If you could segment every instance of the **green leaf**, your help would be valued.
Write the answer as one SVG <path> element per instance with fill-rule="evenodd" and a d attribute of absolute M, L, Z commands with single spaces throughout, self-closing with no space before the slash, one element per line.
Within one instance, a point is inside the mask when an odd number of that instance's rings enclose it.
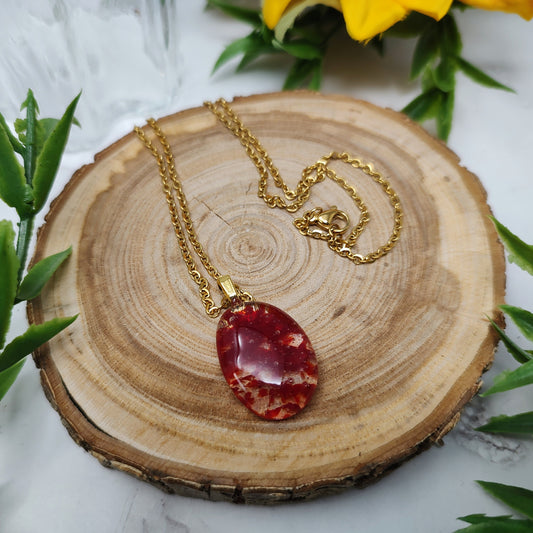
<path fill-rule="evenodd" d="M 446 93 L 452 91 L 455 87 L 455 80 L 456 66 L 454 60 L 450 56 L 446 56 L 441 59 L 439 64 L 434 71 L 433 79 L 437 87 Z"/>
<path fill-rule="evenodd" d="M 253 49 L 248 50 L 243 56 L 241 60 L 236 68 L 236 72 L 240 72 L 243 70 L 252 62 L 258 57 L 263 54 L 267 54 L 278 53 L 278 51 L 271 46 L 263 43 L 262 44 Z"/>
<path fill-rule="evenodd" d="M 529 340 L 533 341 L 533 313 L 530 312 L 521 308 L 509 305 L 499 305 L 500 309 L 504 311 L 513 321 L 525 337 Z"/>
<path fill-rule="evenodd" d="M 35 201 L 34 208 L 34 212 L 38 212 L 43 206 L 46 201 L 56 175 L 62 155 L 66 145 L 71 126 L 73 122 L 75 109 L 81 94 L 80 92 L 69 105 L 61 119 L 59 120 L 50 134 L 44 143 L 42 150 L 37 159 L 35 173 L 33 177 L 33 186 Z"/>
<path fill-rule="evenodd" d="M 442 94 L 442 92 L 435 87 L 424 92 L 413 100 L 407 106 L 402 109 L 402 112 L 406 114 L 414 120 L 421 121 L 432 118 L 436 115 Z"/>
<path fill-rule="evenodd" d="M 259 10 L 250 9 L 241 7 L 219 0 L 208 0 L 207 5 L 217 8 L 236 19 L 252 25 L 252 26 L 257 27 L 261 26 L 262 22 L 261 14 Z"/>
<path fill-rule="evenodd" d="M 22 368 L 25 362 L 25 359 L 22 360 L 6 369 L 0 372 L 0 400 L 3 398 L 16 379 Z"/>
<path fill-rule="evenodd" d="M 445 56 L 454 56 L 460 54 L 462 47 L 461 37 L 454 18 L 452 15 L 448 14 L 438 23 L 440 30 L 440 35 L 442 55 Z"/>
<path fill-rule="evenodd" d="M 440 45 L 439 34 L 436 30 L 436 23 L 429 23 L 424 32 L 420 35 L 414 52 L 410 75 L 411 79 L 415 78 L 436 58 Z"/>
<path fill-rule="evenodd" d="M 529 520 L 518 520 L 506 517 L 485 517 L 485 521 L 478 521 L 467 527 L 458 530 L 454 533 L 531 533 L 533 525 L 533 521 Z M 477 515 L 469 515 L 471 517 Z"/>
<path fill-rule="evenodd" d="M 236 56 L 241 54 L 245 54 L 248 52 L 252 52 L 252 53 L 260 47 L 266 46 L 264 41 L 260 34 L 254 31 L 247 36 L 232 42 L 225 48 L 216 61 L 212 71 L 212 73 L 216 72 L 220 67 Z M 271 51 L 275 51 L 274 46 Z"/>
<path fill-rule="evenodd" d="M 30 270 L 22 282 L 18 290 L 17 297 L 18 300 L 30 300 L 34 298 L 39 294 L 46 283 L 64 260 L 71 254 L 72 248 L 70 247 L 63 251 L 45 258 L 34 265 Z"/>
<path fill-rule="evenodd" d="M 304 84 L 306 80 L 315 75 L 315 71 L 317 60 L 297 59 L 294 63 L 289 72 L 283 86 L 283 90 L 290 90 L 298 88 Z"/>
<path fill-rule="evenodd" d="M 453 117 L 454 101 L 454 90 L 447 92 L 442 92 L 436 117 L 437 127 L 437 134 L 440 139 L 444 141 L 447 141 L 451 130 Z"/>
<path fill-rule="evenodd" d="M 458 519 L 471 524 L 476 524 L 484 522 L 488 520 L 501 519 L 506 519 L 511 518 L 511 515 L 504 515 L 496 517 L 487 517 L 487 515 L 483 513 L 484 514 L 478 513 L 480 514 L 473 514 L 458 518 Z"/>
<path fill-rule="evenodd" d="M 323 54 L 323 51 L 321 47 L 315 44 L 307 42 L 303 40 L 296 40 L 286 43 L 274 40 L 273 45 L 277 48 L 284 51 L 297 58 L 310 60 L 322 58 Z"/>
<path fill-rule="evenodd" d="M 1 220 L 0 223 L 0 321 L 0 349 L 4 346 L 6 335 L 9 328 L 12 310 L 17 289 L 17 277 L 19 266 L 19 261 L 14 247 L 15 233 L 11 222 L 6 220 Z"/>
<path fill-rule="evenodd" d="M 70 317 L 65 317 L 55 318 L 42 324 L 37 325 L 33 324 L 21 335 L 11 341 L 0 355 L 0 372 L 17 363 L 40 346 L 49 340 L 73 322 L 77 317 L 77 315 Z"/>
<path fill-rule="evenodd" d="M 533 360 L 531 360 L 523 364 L 518 368 L 512 371 L 504 371 L 494 378 L 494 384 L 491 388 L 481 395 L 484 397 L 492 394 L 506 391 L 528 385 L 533 383 Z"/>
<path fill-rule="evenodd" d="M 32 211 L 32 205 L 31 189 L 27 186 L 24 174 L 24 170 L 18 161 L 9 138 L 4 128 L 0 128 L 0 197 L 7 205 L 16 209 L 20 217 L 24 218 L 30 215 Z"/>
<path fill-rule="evenodd" d="M 500 337 L 508 351 L 513 357 L 517 361 L 522 364 L 527 362 L 533 359 L 530 353 L 525 350 L 521 348 L 509 338 L 506 334 L 493 320 L 489 319 L 491 323 L 494 328 L 498 333 Z"/>
<path fill-rule="evenodd" d="M 485 481 L 476 481 L 484 490 L 510 507 L 519 513 L 529 518 L 533 518 L 533 491 L 520 487 Z"/>
<path fill-rule="evenodd" d="M 50 118 L 43 118 L 38 121 L 36 131 L 36 148 L 37 154 L 40 154 L 46 141 L 49 137 L 57 125 L 59 121 L 58 119 Z M 73 123 L 77 122 L 73 117 Z"/>
<path fill-rule="evenodd" d="M 6 122 L 2 114 L 0 112 L 0 127 L 3 128 L 9 139 L 14 151 L 18 153 L 24 157 L 25 150 L 24 146 L 20 143 L 18 139 L 14 136 Z"/>
<path fill-rule="evenodd" d="M 510 416 L 506 415 L 495 416 L 491 418 L 488 423 L 480 427 L 476 428 L 478 431 L 485 432 L 512 434 L 529 434 L 533 435 L 533 411 Z"/>
<path fill-rule="evenodd" d="M 514 234 L 506 227 L 493 217 L 490 217 L 494 224 L 501 240 L 509 253 L 508 257 L 509 261 L 516 264 L 521 268 L 533 276 L 533 246 L 527 244 Z"/>
<path fill-rule="evenodd" d="M 456 57 L 456 62 L 459 69 L 466 75 L 478 84 L 491 88 L 499 89 L 515 93 L 515 90 L 499 82 L 482 71 L 461 57 Z"/>
<path fill-rule="evenodd" d="M 416 37 L 422 33 L 428 24 L 433 21 L 426 16 L 414 11 L 413 10 L 406 18 L 398 22 L 385 32 L 384 36 L 389 37 L 408 38 L 412 38 Z"/>

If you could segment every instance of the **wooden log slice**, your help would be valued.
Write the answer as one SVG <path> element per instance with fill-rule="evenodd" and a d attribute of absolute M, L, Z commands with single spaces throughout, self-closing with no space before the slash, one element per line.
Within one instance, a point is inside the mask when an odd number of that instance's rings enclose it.
<path fill-rule="evenodd" d="M 260 300 L 280 307 L 296 319 L 310 338 L 319 360 L 320 381 L 312 401 L 298 416 L 282 422 L 263 421 L 245 408 L 230 391 L 220 370 L 215 347 L 216 320 L 208 318 L 178 250 L 154 159 L 133 132 L 97 155 L 94 164 L 79 169 L 53 205 L 38 238 L 34 261 L 72 245 L 74 253 L 28 310 L 32 323 L 79 312 L 77 322 L 35 353 L 45 392 L 75 440 L 104 464 L 126 471 L 172 492 L 240 502 L 270 502 L 311 497 L 349 486 L 366 484 L 439 439 L 456 424 L 461 409 L 480 388 L 480 375 L 491 364 L 496 338 L 485 315 L 502 320 L 495 308 L 504 298 L 504 256 L 491 223 L 485 193 L 477 178 L 460 166 L 456 155 L 403 115 L 346 97 L 297 92 L 237 98 L 232 105 L 247 126 L 257 135 L 289 184 L 295 185 L 303 168 L 333 150 L 345 151 L 375 165 L 397 191 L 405 212 L 400 243 L 387 255 L 372 264 L 357 266 L 331 251 L 325 242 L 301 236 L 293 225 L 294 216 L 280 209 L 269 209 L 257 195 L 257 172 L 238 140 L 205 108 L 191 109 L 159 120 L 172 146 L 199 237 L 216 267 Z M 393 227 L 392 209 L 384 192 L 363 173 L 338 162 L 331 165 L 357 188 L 369 209 L 371 219 L 357 250 L 364 254 L 385 243 Z M 324 182 L 316 186 L 305 208 L 336 205 L 357 222 L 358 212 L 339 185 Z"/>

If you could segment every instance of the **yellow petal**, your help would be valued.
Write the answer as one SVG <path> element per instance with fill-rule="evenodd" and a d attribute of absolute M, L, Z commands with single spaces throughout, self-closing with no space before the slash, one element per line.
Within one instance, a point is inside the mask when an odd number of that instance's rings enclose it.
<path fill-rule="evenodd" d="M 341 5 L 345 20 L 348 33 L 355 40 L 362 41 L 366 41 L 388 29 L 407 15 L 408 10 L 394 0 L 341 0 Z"/>
<path fill-rule="evenodd" d="M 448 11 L 452 3 L 452 0 L 398 0 L 398 2 L 405 8 L 409 10 L 416 11 L 433 18 L 439 21 Z"/>
<path fill-rule="evenodd" d="M 262 7 L 263 18 L 267 26 L 271 29 L 273 29 L 281 17 L 283 13 L 287 7 L 291 2 L 291 0 L 264 0 Z"/>
<path fill-rule="evenodd" d="M 463 3 L 479 8 L 488 10 L 505 11 L 503 12 L 515 13 L 527 20 L 531 20 L 533 17 L 533 0 L 462 0 Z"/>

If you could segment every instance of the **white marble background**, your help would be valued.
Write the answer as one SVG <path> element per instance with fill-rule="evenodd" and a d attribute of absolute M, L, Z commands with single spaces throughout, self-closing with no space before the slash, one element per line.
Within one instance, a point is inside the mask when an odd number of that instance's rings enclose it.
<path fill-rule="evenodd" d="M 508 511 L 477 487 L 473 480 L 482 479 L 533 487 L 533 441 L 486 436 L 471 432 L 472 427 L 494 414 L 532 410 L 533 386 L 470 403 L 460 424 L 444 439 L 445 445 L 423 453 L 371 487 L 313 501 L 266 508 L 209 502 L 167 494 L 122 473 L 104 468 L 72 441 L 42 392 L 33 362 L 29 360 L 15 385 L 0 404 L 0 533 L 185 532 L 307 532 L 323 531 L 369 533 L 391 532 L 422 533 L 451 532 L 463 525 L 455 517 L 477 512 L 504 514 Z M 516 90 L 517 94 L 481 88 L 463 77 L 459 78 L 454 125 L 448 144 L 460 157 L 463 165 L 479 176 L 488 192 L 488 200 L 498 218 L 527 241 L 533 244 L 533 174 L 531 169 L 533 102 L 533 26 L 514 15 L 471 10 L 458 16 L 466 58 Z M 236 75 L 230 67 L 210 76 L 215 59 L 229 41 L 243 35 L 249 28 L 214 11 L 204 12 L 202 1 L 178 1 L 177 32 L 178 64 L 181 79 L 176 98 L 158 99 L 159 115 L 202 104 L 203 100 L 279 90 L 284 76 L 283 60 L 275 59 Z M 407 81 L 413 43 L 391 41 L 385 59 L 379 59 L 373 50 L 357 50 L 346 40 L 332 45 L 326 63 L 323 92 L 346 94 L 399 110 L 418 93 L 417 85 Z M 94 154 L 139 124 L 147 114 L 139 111 L 128 117 L 112 115 L 75 134 L 60 171 L 53 194 L 57 194 L 79 166 L 91 161 Z M 28 83 L 34 89 L 44 117 L 58 115 L 74 95 L 72 86 L 50 90 L 29 74 Z M 513 265 L 508 266 L 507 302 L 533 309 L 533 279 Z M 9 85 L 11 72 L 5 62 L 0 62 L 0 109 L 11 121 L 16 114 L 13 102 L 21 102 L 25 96 Z M 502 348 L 498 350 L 493 368 L 485 381 L 503 369 L 516 366 Z M 5 0 L 2 15 L 5 24 L 26 2 Z M 15 313 L 11 337 L 26 329 L 23 308 Z M 25 35 L 30 50 L 43 46 L 37 35 L 28 27 Z M 0 32 L 0 57 L 14 45 L 5 32 Z M 95 100 L 87 101 L 85 91 L 78 114 L 87 115 Z M 15 218 L 10 209 L 0 206 L 0 218 Z M 509 328 L 512 338 L 519 339 L 515 329 Z M 137 76 L 141 81 L 144 73 L 140 67 Z"/>

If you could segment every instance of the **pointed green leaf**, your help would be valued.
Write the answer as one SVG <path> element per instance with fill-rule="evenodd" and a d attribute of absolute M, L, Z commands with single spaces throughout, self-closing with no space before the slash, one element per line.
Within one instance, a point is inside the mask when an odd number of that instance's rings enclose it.
<path fill-rule="evenodd" d="M 33 324 L 21 335 L 12 340 L 4 349 L 0 356 L 0 371 L 4 370 L 13 365 L 35 350 L 69 325 L 77 318 L 77 315 L 70 317 L 62 317 L 53 319 L 42 324 L 37 325 Z"/>
<path fill-rule="evenodd" d="M 0 128 L 0 197 L 7 205 L 16 209 L 20 217 L 24 218 L 30 215 L 32 210 L 31 201 L 31 197 L 28 197 L 28 187 L 26 184 L 23 168 L 18 161 L 9 138 L 4 128 Z"/>
<path fill-rule="evenodd" d="M 3 128 L 9 139 L 14 151 L 18 153 L 23 156 L 24 156 L 25 147 L 23 146 L 11 131 L 4 118 L 0 112 L 0 128 Z"/>
<path fill-rule="evenodd" d="M 5 395 L 16 379 L 22 368 L 25 362 L 25 359 L 22 360 L 2 371 L 0 371 L 0 402 Z"/>
<path fill-rule="evenodd" d="M 471 524 L 479 524 L 484 522 L 491 521 L 507 520 L 513 517 L 510 515 L 504 515 L 493 517 L 489 517 L 484 513 L 480 513 L 478 514 L 474 514 L 459 518 L 461 520 Z"/>
<path fill-rule="evenodd" d="M 529 518 L 533 518 L 533 491 L 520 487 L 485 481 L 476 481 L 484 490 L 510 507 L 519 513 Z"/>
<path fill-rule="evenodd" d="M 9 328 L 12 310 L 17 289 L 17 275 L 19 267 L 19 261 L 14 247 L 15 233 L 11 222 L 2 219 L 0 222 L 0 349 L 4 346 L 6 335 Z"/>
<path fill-rule="evenodd" d="M 514 234 L 506 227 L 493 217 L 490 217 L 493 222 L 500 237 L 509 254 L 508 258 L 510 262 L 517 264 L 521 268 L 533 276 L 533 246 L 527 244 Z"/>
<path fill-rule="evenodd" d="M 454 60 L 450 56 L 446 56 L 442 58 L 439 64 L 435 69 L 433 78 L 436 86 L 444 92 L 448 92 L 452 91 L 455 87 L 455 80 L 456 66 Z"/>
<path fill-rule="evenodd" d="M 476 428 L 478 431 L 485 432 L 512 434 L 528 434 L 533 435 L 533 411 L 510 416 L 506 415 L 495 416 L 491 418 L 488 423 L 480 427 Z"/>
<path fill-rule="evenodd" d="M 306 80 L 313 76 L 316 63 L 316 60 L 296 59 L 287 76 L 282 90 L 290 90 L 298 88 L 304 84 Z"/>
<path fill-rule="evenodd" d="M 247 51 L 243 56 L 241 60 L 236 68 L 236 72 L 239 72 L 243 70 L 258 57 L 263 54 L 270 54 L 276 52 L 271 45 L 265 45 L 263 46 L 259 46 L 252 50 Z"/>
<path fill-rule="evenodd" d="M 36 130 L 36 149 L 37 155 L 40 154 L 45 143 L 57 125 L 59 121 L 58 119 L 50 118 L 44 118 L 39 120 L 38 119 Z"/>
<path fill-rule="evenodd" d="M 472 524 L 476 524 L 484 522 L 488 520 L 501 519 L 506 519 L 511 518 L 511 515 L 505 515 L 494 517 L 489 517 L 485 514 L 477 513 L 479 514 L 473 514 L 466 516 L 458 518 L 460 520 Z"/>
<path fill-rule="evenodd" d="M 301 40 L 288 42 L 287 43 L 274 40 L 273 45 L 277 48 L 284 51 L 297 58 L 310 60 L 322 58 L 323 54 L 322 49 L 318 45 Z"/>
<path fill-rule="evenodd" d="M 30 300 L 34 298 L 39 294 L 46 283 L 65 259 L 71 254 L 72 248 L 70 247 L 63 251 L 45 258 L 34 265 L 30 270 L 22 282 L 18 290 L 17 297 L 18 300 Z"/>
<path fill-rule="evenodd" d="M 33 186 L 35 201 L 34 208 L 34 212 L 38 212 L 43 206 L 46 201 L 56 175 L 59 165 L 68 137 L 73 120 L 76 106 L 81 95 L 80 92 L 67 108 L 64 114 L 46 140 L 36 162 L 36 167 L 33 179 Z"/>
<path fill-rule="evenodd" d="M 444 141 L 447 141 L 451 130 L 453 117 L 454 101 L 454 90 L 447 92 L 442 92 L 438 110 L 436 117 L 437 127 L 437 134 L 440 139 Z"/>
<path fill-rule="evenodd" d="M 225 48 L 218 58 L 213 68 L 212 73 L 216 72 L 220 67 L 236 56 L 242 54 L 256 50 L 258 47 L 266 45 L 261 35 L 254 31 L 247 36 L 232 42 Z"/>
<path fill-rule="evenodd" d="M 494 328 L 498 333 L 505 346 L 514 359 L 521 363 L 526 363 L 533 359 L 530 353 L 525 350 L 521 348 L 509 338 L 503 330 L 493 321 L 489 319 L 491 323 Z"/>
<path fill-rule="evenodd" d="M 530 312 L 521 308 L 509 305 L 499 305 L 500 309 L 504 311 L 513 321 L 527 339 L 533 341 L 533 313 Z"/>
<path fill-rule="evenodd" d="M 481 395 L 484 397 L 492 394 L 506 391 L 528 385 L 533 383 L 533 360 L 531 360 L 523 364 L 518 368 L 512 371 L 504 371 L 494 378 L 494 384 L 491 388 Z"/>
<path fill-rule="evenodd" d="M 217 8 L 236 19 L 248 23 L 255 27 L 259 27 L 262 23 L 261 11 L 252 9 L 240 7 L 220 0 L 208 0 L 208 5 Z"/>
<path fill-rule="evenodd" d="M 455 57 L 457 65 L 462 72 L 478 84 L 491 88 L 499 89 L 515 93 L 515 90 L 499 82 L 482 71 L 461 57 Z"/>
<path fill-rule="evenodd" d="M 416 45 L 413 57 L 411 71 L 410 75 L 411 79 L 415 78 L 436 58 L 440 45 L 439 34 L 436 30 L 436 23 L 429 23 L 426 29 L 419 38 Z"/>
<path fill-rule="evenodd" d="M 454 533 L 531 533 L 533 525 L 533 521 L 529 520 L 517 520 L 512 518 L 502 517 L 485 517 L 485 520 L 477 522 L 465 528 L 459 529 Z"/>
<path fill-rule="evenodd" d="M 438 108 L 442 93 L 439 89 L 434 88 L 424 92 L 413 100 L 407 106 L 402 109 L 402 112 L 406 114 L 415 121 L 422 121 L 431 118 L 435 116 Z"/>
<path fill-rule="evenodd" d="M 443 56 L 445 55 L 450 56 L 459 55 L 462 48 L 462 43 L 459 31 L 456 24 L 454 17 L 449 13 L 438 23 L 440 30 L 441 48 Z"/>

